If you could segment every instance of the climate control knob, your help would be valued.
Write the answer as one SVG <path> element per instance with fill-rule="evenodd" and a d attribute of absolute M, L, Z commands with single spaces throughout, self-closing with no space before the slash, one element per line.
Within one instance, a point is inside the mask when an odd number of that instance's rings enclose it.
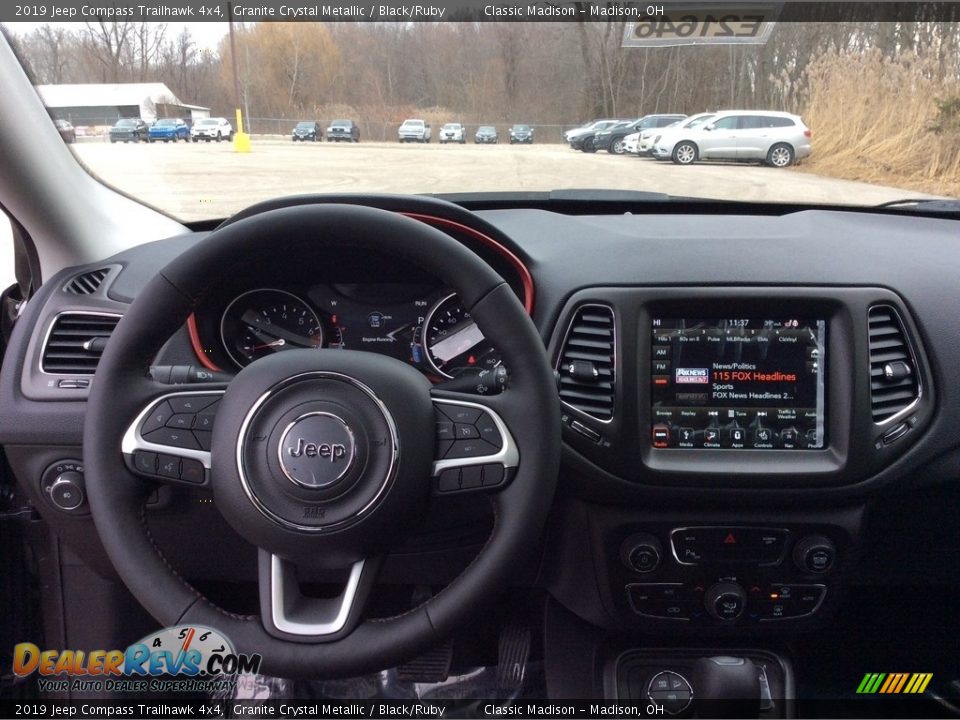
<path fill-rule="evenodd" d="M 638 573 L 646 574 L 655 570 L 659 567 L 662 557 L 662 547 L 660 541 L 653 535 L 646 533 L 639 533 L 630 536 L 621 544 L 620 557 L 623 563 L 630 569 Z"/>
<path fill-rule="evenodd" d="M 822 536 L 808 536 L 799 541 L 794 549 L 793 558 L 796 565 L 803 572 L 818 574 L 827 573 L 833 566 L 836 559 L 836 546 L 829 538 Z"/>
<path fill-rule="evenodd" d="M 83 475 L 74 471 L 66 471 L 59 474 L 50 486 L 49 491 L 51 502 L 59 509 L 67 512 L 75 510 L 84 503 L 84 484 Z"/>
<path fill-rule="evenodd" d="M 706 592 L 704 597 L 705 609 L 715 619 L 727 622 L 735 620 L 740 617 L 746 606 L 746 594 L 744 590 L 739 584 L 731 582 L 721 582 L 713 585 Z"/>

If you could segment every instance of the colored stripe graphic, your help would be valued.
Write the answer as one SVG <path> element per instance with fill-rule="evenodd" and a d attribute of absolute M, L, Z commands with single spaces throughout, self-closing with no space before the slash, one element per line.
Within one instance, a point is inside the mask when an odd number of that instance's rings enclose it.
<path fill-rule="evenodd" d="M 932 673 L 866 673 L 861 680 L 856 690 L 856 694 L 920 694 L 924 692 L 932 679 Z"/>

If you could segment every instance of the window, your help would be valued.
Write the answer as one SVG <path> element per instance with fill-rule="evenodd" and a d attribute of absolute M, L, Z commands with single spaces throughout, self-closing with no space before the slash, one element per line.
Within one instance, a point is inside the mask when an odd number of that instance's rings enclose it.
<path fill-rule="evenodd" d="M 739 116 L 726 116 L 714 122 L 714 128 L 718 130 L 725 130 L 736 129 L 738 125 Z"/>

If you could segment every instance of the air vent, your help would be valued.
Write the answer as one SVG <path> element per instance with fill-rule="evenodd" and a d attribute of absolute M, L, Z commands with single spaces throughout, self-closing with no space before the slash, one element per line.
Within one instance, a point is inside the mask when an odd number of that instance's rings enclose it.
<path fill-rule="evenodd" d="M 103 268 L 84 273 L 75 277 L 66 284 L 63 288 L 64 292 L 77 295 L 90 295 L 97 291 L 97 290 L 110 272 L 110 268 Z"/>
<path fill-rule="evenodd" d="M 613 416 L 615 392 L 615 320 L 612 308 L 602 305 L 583 305 L 576 311 L 561 349 L 557 367 L 560 378 L 560 399 L 568 405 L 600 420 L 608 420 Z"/>
<path fill-rule="evenodd" d="M 893 307 L 885 305 L 877 305 L 868 310 L 872 416 L 875 423 L 881 423 L 899 413 L 914 403 L 919 397 L 920 389 L 914 357 L 906 337 L 899 315 Z"/>
<path fill-rule="evenodd" d="M 44 345 L 41 363 L 41 368 L 45 373 L 61 375 L 93 375 L 108 340 L 119 320 L 120 316 L 82 313 L 62 313 L 55 320 Z"/>

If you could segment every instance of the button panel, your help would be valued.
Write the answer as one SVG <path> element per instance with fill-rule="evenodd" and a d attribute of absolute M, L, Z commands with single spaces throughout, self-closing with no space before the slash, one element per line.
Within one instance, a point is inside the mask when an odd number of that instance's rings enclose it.
<path fill-rule="evenodd" d="M 671 671 L 662 671 L 652 677 L 647 688 L 647 696 L 649 700 L 663 707 L 665 712 L 670 715 L 676 715 L 686 710 L 690 705 L 693 699 L 693 691 L 689 682 L 681 674 Z"/>
<path fill-rule="evenodd" d="M 745 563 L 764 566 L 773 566 L 781 563 L 785 554 L 789 533 L 786 529 L 730 526 L 700 526 L 674 529 L 669 536 L 675 559 L 682 565 L 696 565 L 718 563 Z"/>
<path fill-rule="evenodd" d="M 435 403 L 436 436 L 435 459 L 464 459 L 482 457 L 497 454 L 503 447 L 503 437 L 492 416 L 481 408 Z"/>
<path fill-rule="evenodd" d="M 170 395 L 154 403 L 138 420 L 124 437 L 123 450 L 127 465 L 133 471 L 143 476 L 193 485 L 204 485 L 208 480 L 209 453 L 212 443 L 212 432 L 222 393 L 187 392 Z"/>
<path fill-rule="evenodd" d="M 817 584 L 751 583 L 745 583 L 746 599 L 730 609 L 730 617 L 723 624 L 749 624 L 799 618 L 810 616 L 818 611 L 826 596 L 826 586 Z M 707 613 L 704 605 L 708 583 L 630 583 L 626 588 L 628 603 L 635 614 L 648 618 L 714 624 L 719 623 Z"/>

